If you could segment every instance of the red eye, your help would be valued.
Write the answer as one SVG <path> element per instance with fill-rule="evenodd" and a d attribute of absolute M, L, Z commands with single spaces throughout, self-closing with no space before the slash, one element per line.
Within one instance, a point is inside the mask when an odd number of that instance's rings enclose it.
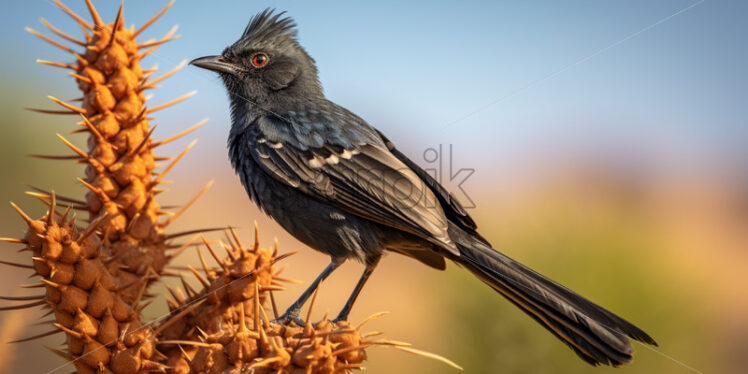
<path fill-rule="evenodd" d="M 253 56 L 251 60 L 252 64 L 256 67 L 262 67 L 268 63 L 269 59 L 269 58 L 266 54 L 262 53 L 258 53 Z"/>

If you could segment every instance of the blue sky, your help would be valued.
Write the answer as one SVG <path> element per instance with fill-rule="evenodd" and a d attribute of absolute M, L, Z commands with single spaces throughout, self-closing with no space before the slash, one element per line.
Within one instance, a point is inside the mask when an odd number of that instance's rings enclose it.
<path fill-rule="evenodd" d="M 748 171 L 748 22 L 748 3 L 741 1 L 670 0 L 666 1 L 431 1 L 427 2 L 233 1 L 180 1 L 143 36 L 157 38 L 179 23 L 181 38 L 163 47 L 145 61 L 145 67 L 157 62 L 164 71 L 184 60 L 219 52 L 238 37 L 250 16 L 269 6 L 286 11 L 298 22 L 300 41 L 317 61 L 327 96 L 362 116 L 385 133 L 415 159 L 425 148 L 453 143 L 459 162 L 490 174 L 500 170 L 563 167 L 567 156 L 600 157 L 623 167 L 689 172 L 696 170 L 719 177 Z M 66 61 L 69 57 L 23 31 L 25 25 L 43 31 L 37 17 L 42 16 L 62 29 L 79 34 L 71 20 L 48 0 L 6 2 L 0 30 L 3 51 L 12 51 L 13 58 L 2 58 L 2 79 L 11 85 L 21 79 L 41 91 L 38 105 L 44 105 L 51 84 L 58 88 L 50 93 L 66 99 L 76 95 L 70 79 L 54 69 L 33 64 L 36 58 Z M 212 121 L 197 134 L 211 143 L 223 143 L 228 129 L 227 97 L 216 76 L 189 66 L 156 92 L 154 105 L 195 89 L 200 93 L 187 104 L 160 113 L 159 118 L 167 133 L 186 126 L 208 116 Z M 141 24 L 158 11 L 167 1 L 128 1 L 125 5 L 125 23 Z M 111 21 L 116 13 L 117 1 L 94 1 L 105 20 Z M 79 14 L 86 14 L 83 0 L 65 0 Z M 215 158 L 225 163 L 224 152 Z"/>

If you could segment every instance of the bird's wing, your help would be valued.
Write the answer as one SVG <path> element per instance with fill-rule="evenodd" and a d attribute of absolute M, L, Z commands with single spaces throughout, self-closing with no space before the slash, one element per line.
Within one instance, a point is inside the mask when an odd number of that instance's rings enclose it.
<path fill-rule="evenodd" d="M 477 226 L 475 222 L 458 200 L 450 193 L 432 176 L 396 148 L 394 144 L 380 132 L 376 131 L 383 140 L 386 146 L 391 153 L 416 173 L 419 177 L 432 191 L 440 203 L 448 219 L 465 231 L 486 244 L 490 245 L 487 240 L 480 235 L 477 231 Z"/>
<path fill-rule="evenodd" d="M 448 221 L 440 204 L 431 190 L 418 175 L 389 151 L 376 133 L 368 126 L 346 126 L 321 122 L 292 122 L 272 116 L 260 117 L 250 129 L 248 140 L 255 162 L 267 173 L 276 179 L 316 199 L 366 219 L 416 235 L 458 255 L 458 251 L 448 234 Z"/>

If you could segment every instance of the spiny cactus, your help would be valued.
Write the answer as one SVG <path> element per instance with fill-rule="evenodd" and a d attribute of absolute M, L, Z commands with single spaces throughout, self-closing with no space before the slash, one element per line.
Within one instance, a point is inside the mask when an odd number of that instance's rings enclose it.
<path fill-rule="evenodd" d="M 209 187 L 209 184 L 175 213 L 169 213 L 156 202 L 165 176 L 192 146 L 194 142 L 175 158 L 155 156 L 154 148 L 183 136 L 205 123 L 205 120 L 178 134 L 157 142 L 153 138 L 150 114 L 186 99 L 191 94 L 155 107 L 147 107 L 145 92 L 178 71 L 184 64 L 158 78 L 152 78 L 155 69 L 142 70 L 139 62 L 160 45 L 173 39 L 176 27 L 160 40 L 138 43 L 135 39 L 171 6 L 173 2 L 138 29 L 125 29 L 121 5 L 113 23 L 105 24 L 90 1 L 85 1 L 94 23 L 89 23 L 58 0 L 52 0 L 81 26 L 84 36 L 82 41 L 41 20 L 53 34 L 81 47 L 80 53 L 32 29 L 27 31 L 75 56 L 73 64 L 38 60 L 43 64 L 71 70 L 83 95 L 79 100 L 81 107 L 50 97 L 63 110 L 31 109 L 43 113 L 70 115 L 82 117 L 73 133 L 88 133 L 87 147 L 80 147 L 58 134 L 59 137 L 75 154 L 61 156 L 36 155 L 41 158 L 70 160 L 86 164 L 85 176 L 77 179 L 89 190 L 84 199 L 59 195 L 37 187 L 29 194 L 38 198 L 49 207 L 48 212 L 37 220 L 28 215 L 15 204 L 10 203 L 29 227 L 23 239 L 0 238 L 0 240 L 25 246 L 22 249 L 31 253 L 30 265 L 0 261 L 3 264 L 31 269 L 42 282 L 27 287 L 44 290 L 39 296 L 0 297 L 0 300 L 28 303 L 0 308 L 0 311 L 41 306 L 49 309 L 51 331 L 16 341 L 23 342 L 48 335 L 65 333 L 64 349 L 50 348 L 55 353 L 70 361 L 79 372 L 131 374 L 155 371 L 177 373 L 346 373 L 361 367 L 366 358 L 365 348 L 371 345 L 388 345 L 455 365 L 440 357 L 407 347 L 407 344 L 383 339 L 373 339 L 378 333 L 363 335 L 358 332 L 363 323 L 354 328 L 346 322 L 332 323 L 325 318 L 319 324 L 306 323 L 304 326 L 273 324 L 264 311 L 271 306 L 275 316 L 278 316 L 272 293 L 289 280 L 279 276 L 275 263 L 289 255 L 279 255 L 277 244 L 273 250 L 260 248 L 257 229 L 252 248 L 245 248 L 233 229 L 225 230 L 226 240 L 210 241 L 201 235 L 201 244 L 192 244 L 198 237 L 179 243 L 179 238 L 215 229 L 166 234 L 165 229 Z M 149 304 L 148 287 L 164 275 L 180 275 L 183 289 L 167 287 L 172 297 L 165 297 L 171 313 L 150 323 L 143 320 L 142 311 Z M 168 262 L 189 247 L 197 247 L 202 272 L 190 266 L 187 268 L 203 287 L 195 291 L 180 274 L 169 273 Z M 76 212 L 86 212 L 89 215 L 80 227 Z M 201 248 L 202 245 L 217 264 L 210 266 Z M 218 245 L 226 251 L 220 258 L 213 245 Z M 171 161 L 160 169 L 157 161 Z"/>
<path fill-rule="evenodd" d="M 167 161 L 168 157 L 154 156 L 154 148 L 180 137 L 202 125 L 204 120 L 182 133 L 165 140 L 155 141 L 151 138 L 150 114 L 184 100 L 192 93 L 162 105 L 147 107 L 145 93 L 180 69 L 184 64 L 158 78 L 150 79 L 156 69 L 142 70 L 139 62 L 164 43 L 175 38 L 176 27 L 158 41 L 139 43 L 134 39 L 162 15 L 172 3 L 137 30 L 125 29 L 121 6 L 113 23 L 105 24 L 89 0 L 86 1 L 94 23 L 88 23 L 58 0 L 54 0 L 57 5 L 79 23 L 84 33 L 84 41 L 66 34 L 44 21 L 44 25 L 57 35 L 86 49 L 79 53 L 29 28 L 29 32 L 74 55 L 76 62 L 69 64 L 39 60 L 40 63 L 69 69 L 83 94 L 80 107 L 49 97 L 64 110 L 31 109 L 43 113 L 81 115 L 82 119 L 76 132 L 88 132 L 87 151 L 79 148 L 60 135 L 61 140 L 74 152 L 78 162 L 86 163 L 85 176 L 79 181 L 89 189 L 84 201 L 58 196 L 59 200 L 72 204 L 74 209 L 87 211 L 91 220 L 100 219 L 100 230 L 109 250 L 109 255 L 118 258 L 108 267 L 119 284 L 128 286 L 121 293 L 129 303 L 134 300 L 143 284 L 156 278 L 146 277 L 146 273 L 161 274 L 168 260 L 165 229 L 183 210 L 165 220 L 160 220 L 161 215 L 169 214 L 161 208 L 155 198 L 166 175 L 192 145 L 188 147 L 167 166 L 156 173 L 156 161 Z M 39 190 L 35 195 L 49 201 L 49 192 Z"/>

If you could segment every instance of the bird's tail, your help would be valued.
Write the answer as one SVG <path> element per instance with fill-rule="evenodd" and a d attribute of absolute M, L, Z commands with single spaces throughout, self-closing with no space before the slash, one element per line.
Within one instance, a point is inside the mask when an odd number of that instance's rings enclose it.
<path fill-rule="evenodd" d="M 534 271 L 474 238 L 457 242 L 461 257 L 454 259 L 484 282 L 522 310 L 574 350 L 582 359 L 593 365 L 602 364 L 616 366 L 624 364 L 632 360 L 633 348 L 627 336 L 649 344 L 656 345 L 655 341 L 643 331 L 627 321 L 559 284 Z M 463 245 L 458 242 L 468 242 Z"/>

